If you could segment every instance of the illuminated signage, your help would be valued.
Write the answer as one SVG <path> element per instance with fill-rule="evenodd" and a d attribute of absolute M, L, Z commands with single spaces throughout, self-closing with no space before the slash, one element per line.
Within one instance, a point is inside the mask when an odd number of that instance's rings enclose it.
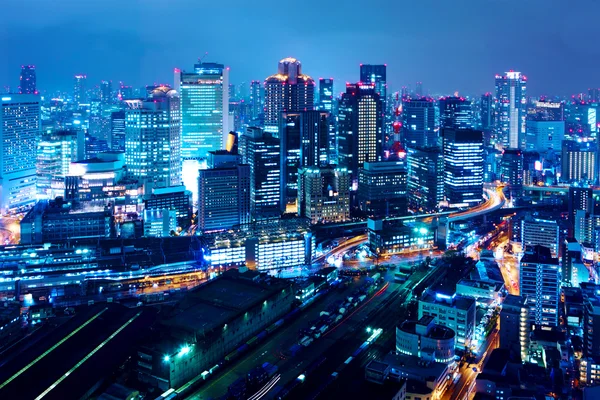
<path fill-rule="evenodd" d="M 561 107 L 561 103 L 549 102 L 544 102 L 536 101 L 535 103 L 536 107 L 545 108 L 559 108 Z"/>

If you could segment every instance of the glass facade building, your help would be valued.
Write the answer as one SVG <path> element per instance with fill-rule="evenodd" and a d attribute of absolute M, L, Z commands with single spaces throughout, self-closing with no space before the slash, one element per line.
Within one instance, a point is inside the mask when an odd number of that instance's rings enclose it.
<path fill-rule="evenodd" d="M 482 201 L 483 189 L 483 139 L 481 131 L 465 129 L 444 129 L 443 137 L 444 179 L 445 197 L 450 207 L 469 207 L 477 204 Z"/>

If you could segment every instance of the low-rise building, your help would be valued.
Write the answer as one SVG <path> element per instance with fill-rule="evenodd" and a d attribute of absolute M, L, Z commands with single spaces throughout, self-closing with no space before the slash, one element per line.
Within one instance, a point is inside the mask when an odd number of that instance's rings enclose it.
<path fill-rule="evenodd" d="M 455 294 L 450 296 L 442 293 L 432 293 L 427 291 L 419 301 L 418 308 L 418 317 L 428 316 L 432 316 L 436 317 L 436 323 L 451 329 L 456 333 L 456 348 L 461 349 L 469 345 L 473 337 L 475 331 L 476 313 L 476 303 L 474 299 L 461 296 Z"/>
<path fill-rule="evenodd" d="M 368 230 L 368 244 L 371 251 L 376 254 L 391 254 L 428 249 L 433 249 L 435 241 L 435 232 L 424 225 L 412 226 L 405 225 L 400 222 L 395 222 L 380 220 L 369 219 L 367 224 Z"/>
<path fill-rule="evenodd" d="M 431 316 L 425 316 L 417 321 L 404 321 L 401 325 L 396 328 L 396 352 L 407 355 L 416 355 L 424 361 L 433 361 L 443 363 L 453 363 L 455 354 L 455 334 L 453 330 L 444 326 L 435 324 L 435 317 Z"/>
<path fill-rule="evenodd" d="M 473 298 L 477 301 L 481 300 L 484 302 L 490 301 L 498 303 L 500 301 L 500 297 L 504 288 L 503 284 L 498 282 L 467 279 L 461 279 L 456 286 L 456 294 L 461 296 Z"/>
<path fill-rule="evenodd" d="M 178 387 L 217 364 L 227 355 L 290 310 L 295 297 L 294 287 L 289 282 L 258 274 L 253 271 L 241 272 L 234 269 L 189 293 L 159 320 L 155 336 L 146 343 L 138 352 L 138 375 L 141 380 L 165 390 L 171 387 Z"/>

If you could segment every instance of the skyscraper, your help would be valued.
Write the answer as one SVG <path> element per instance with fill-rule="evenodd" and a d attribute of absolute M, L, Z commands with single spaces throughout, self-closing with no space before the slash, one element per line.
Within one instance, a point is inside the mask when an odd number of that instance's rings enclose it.
<path fill-rule="evenodd" d="M 453 128 L 457 129 L 474 128 L 474 123 L 473 110 L 471 101 L 463 97 L 444 97 L 439 99 L 440 127 L 443 128 Z"/>
<path fill-rule="evenodd" d="M 489 92 L 482 95 L 480 101 L 480 108 L 481 130 L 487 131 L 493 128 L 494 117 L 493 100 L 493 96 Z"/>
<path fill-rule="evenodd" d="M 36 196 L 36 142 L 41 133 L 40 110 L 39 96 L 32 94 L 14 94 L 0 97 L 0 139 L 3 144 L 0 148 L 0 187 L 2 188 L 0 196 L 0 208 L 3 213 L 19 211 L 35 202 Z"/>
<path fill-rule="evenodd" d="M 296 203 L 298 192 L 298 172 L 300 168 L 326 166 L 328 158 L 328 128 L 328 113 L 320 111 L 303 111 L 301 112 L 282 112 L 279 131 L 281 158 L 280 162 L 281 168 L 281 206 L 282 210 L 294 211 L 293 207 Z"/>
<path fill-rule="evenodd" d="M 509 294 L 505 299 L 502 305 L 502 311 L 500 317 L 499 342 L 500 347 L 508 349 L 515 355 L 517 355 L 522 361 L 526 360 L 528 350 L 530 329 L 529 316 L 526 299 L 521 296 L 517 296 Z"/>
<path fill-rule="evenodd" d="M 520 197 L 522 192 L 524 168 L 523 165 L 523 152 L 518 149 L 504 149 L 502 154 L 500 172 L 500 180 L 503 182 L 508 183 L 510 195 L 509 197 L 516 198 Z"/>
<path fill-rule="evenodd" d="M 239 137 L 239 151 L 243 163 L 250 165 L 250 209 L 252 217 L 256 219 L 272 217 L 280 215 L 280 177 L 281 173 L 280 162 L 280 140 L 272 136 L 272 133 L 264 132 L 261 128 L 255 127 L 250 127 Z"/>
<path fill-rule="evenodd" d="M 416 97 L 420 97 L 424 96 L 423 87 L 423 85 L 421 81 L 417 81 L 415 87 L 415 95 Z"/>
<path fill-rule="evenodd" d="M 382 104 L 382 113 L 384 113 L 386 109 L 387 91 L 387 64 L 380 65 L 360 64 L 360 82 L 374 85 L 376 94 L 379 94 Z"/>
<path fill-rule="evenodd" d="M 79 74 L 74 76 L 73 99 L 75 105 L 83 104 L 87 103 L 87 90 L 86 86 L 87 76 L 85 75 Z"/>
<path fill-rule="evenodd" d="M 251 112 L 251 116 L 252 120 L 257 120 L 263 114 L 264 100 L 264 90 L 263 86 L 261 82 L 257 80 L 253 80 L 250 85 L 250 92 Z"/>
<path fill-rule="evenodd" d="M 347 168 L 351 176 L 352 188 L 356 190 L 358 183 L 358 172 L 365 162 L 381 161 L 382 156 L 383 126 L 382 101 L 373 84 L 346 84 L 346 92 L 342 96 L 339 107 L 338 122 L 339 126 L 338 149 L 338 162 L 341 167 Z"/>
<path fill-rule="evenodd" d="M 433 147 L 438 145 L 438 132 L 436 126 L 436 121 L 438 120 L 439 112 L 435 105 L 435 101 L 431 98 L 423 98 L 415 99 L 405 98 L 402 103 L 402 125 L 405 147 Z"/>
<path fill-rule="evenodd" d="M 251 221 L 250 204 L 250 166 L 245 164 L 226 163 L 208 169 L 199 171 L 198 190 L 198 228 L 203 231 L 217 231 L 230 229 L 237 225 L 246 224 Z"/>
<path fill-rule="evenodd" d="M 562 146 L 562 155 L 561 159 L 562 163 L 561 182 L 579 182 L 584 181 L 590 183 L 594 183 L 597 175 L 597 157 L 598 153 L 596 143 L 584 142 L 580 143 L 576 141 L 564 140 Z"/>
<path fill-rule="evenodd" d="M 299 171 L 299 188 L 298 193 L 299 215 L 308 219 L 313 224 L 322 223 L 341 222 L 348 221 L 350 214 L 350 188 L 348 171 L 344 168 L 332 166 L 320 167 L 322 168 L 314 167 L 304 168 Z"/>
<path fill-rule="evenodd" d="M 555 102 L 541 101 L 536 101 L 534 106 L 529 112 L 527 116 L 526 127 L 526 149 L 544 152 L 550 149 L 557 151 L 561 148 L 565 133 L 564 108 L 564 104 Z"/>
<path fill-rule="evenodd" d="M 22 65 L 21 70 L 19 88 L 19 94 L 38 94 L 36 83 L 36 73 L 35 66 L 31 65 L 23 66 Z"/>
<path fill-rule="evenodd" d="M 337 159 L 336 129 L 336 124 L 334 112 L 333 78 L 319 78 L 319 109 L 329 113 L 328 119 L 329 127 L 329 148 L 328 150 L 330 162 Z"/>
<path fill-rule="evenodd" d="M 468 207 L 477 204 L 482 200 L 483 190 L 483 139 L 481 131 L 466 129 L 444 129 L 443 138 L 444 173 L 444 181 L 445 195 L 450 207 Z"/>
<path fill-rule="evenodd" d="M 310 76 L 302 74 L 302 69 L 301 62 L 294 58 L 288 57 L 279 61 L 278 70 L 277 74 L 272 75 L 266 78 L 265 83 L 265 130 L 268 132 L 278 133 L 282 111 L 292 112 L 313 110 L 314 106 L 314 81 Z"/>
<path fill-rule="evenodd" d="M 438 146 L 428 148 L 408 148 L 407 162 L 408 170 L 408 197 L 410 206 L 416 210 L 429 211 L 434 211 L 444 199 L 444 161 L 441 150 Z"/>
<path fill-rule="evenodd" d="M 537 245 L 544 246 L 550 249 L 553 258 L 558 258 L 559 248 L 559 227 L 557 221 L 553 220 L 546 220 L 538 218 L 528 217 L 521 221 L 521 238 L 522 248 L 524 249 L 528 247 L 532 248 Z"/>
<path fill-rule="evenodd" d="M 520 294 L 527 298 L 527 303 L 529 310 L 529 322 L 537 325 L 552 326 L 558 326 L 558 311 L 560 295 L 560 271 L 558 259 L 552 257 L 550 248 L 541 246 L 536 246 L 526 250 L 520 262 Z"/>
<path fill-rule="evenodd" d="M 113 98 L 112 93 L 112 82 L 110 81 L 103 81 L 101 82 L 100 91 L 100 99 L 103 104 L 109 104 L 111 103 Z"/>
<path fill-rule="evenodd" d="M 496 111 L 496 129 L 498 137 L 504 147 L 525 149 L 526 118 L 527 112 L 526 86 L 527 78 L 519 72 L 511 70 L 503 75 L 496 75 L 495 79 L 496 97 L 497 104 Z"/>
<path fill-rule="evenodd" d="M 403 162 L 395 161 L 383 161 L 379 162 L 365 162 L 363 168 L 359 170 L 358 197 L 359 208 L 370 217 L 379 218 L 403 216 L 407 214 L 407 172 Z"/>
<path fill-rule="evenodd" d="M 180 104 L 176 91 L 166 86 L 159 86 L 153 89 L 149 97 L 145 100 L 133 100 L 127 101 L 128 108 L 125 112 L 125 158 L 129 176 L 142 182 L 153 184 L 155 188 L 181 185 L 181 161 Z"/>
<path fill-rule="evenodd" d="M 111 127 L 110 146 L 109 146 L 112 151 L 125 151 L 125 110 L 117 111 L 111 114 Z"/>
<path fill-rule="evenodd" d="M 175 68 L 175 88 L 181 99 L 181 150 L 183 159 L 206 159 L 209 151 L 224 149 L 225 139 L 231 128 L 229 124 L 229 69 L 222 64 L 203 62 L 194 65 L 194 72 L 189 73 Z"/>

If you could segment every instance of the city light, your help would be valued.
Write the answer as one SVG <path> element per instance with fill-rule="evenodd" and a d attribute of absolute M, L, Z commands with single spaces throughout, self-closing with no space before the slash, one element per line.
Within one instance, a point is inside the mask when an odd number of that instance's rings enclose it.
<path fill-rule="evenodd" d="M 191 349 L 189 345 L 188 347 L 187 345 L 183 347 L 179 350 L 178 356 L 183 356 L 189 353 Z"/>
<path fill-rule="evenodd" d="M 169 355 L 165 355 L 163 358 L 164 363 L 165 362 L 169 362 L 170 361 L 170 357 Z"/>

